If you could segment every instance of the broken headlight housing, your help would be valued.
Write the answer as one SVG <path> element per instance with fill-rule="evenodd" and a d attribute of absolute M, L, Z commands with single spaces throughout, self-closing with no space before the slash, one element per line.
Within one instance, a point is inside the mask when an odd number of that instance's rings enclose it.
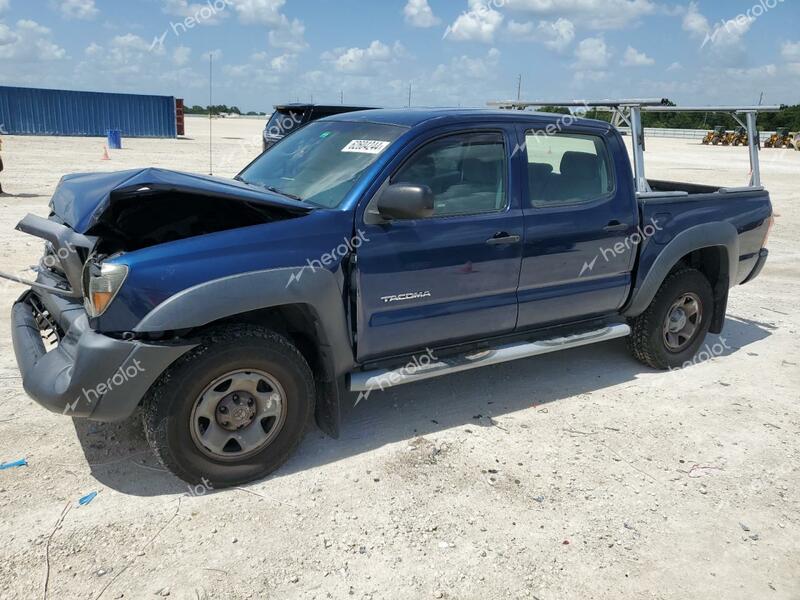
<path fill-rule="evenodd" d="M 103 314 L 115 297 L 122 286 L 128 274 L 128 267 L 120 264 L 98 263 L 91 259 L 86 262 L 83 270 L 82 283 L 85 309 L 90 317 L 97 317 Z"/>

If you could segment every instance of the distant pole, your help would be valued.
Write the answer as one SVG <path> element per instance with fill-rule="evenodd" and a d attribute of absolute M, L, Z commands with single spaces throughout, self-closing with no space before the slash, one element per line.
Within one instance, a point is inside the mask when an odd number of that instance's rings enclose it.
<path fill-rule="evenodd" d="M 310 103 L 312 104 L 314 103 L 314 99 L 313 92 L 310 96 Z"/>
<path fill-rule="evenodd" d="M 343 105 L 344 103 L 344 101 L 343 90 L 340 90 L 340 104 Z"/>
<path fill-rule="evenodd" d="M 760 93 L 760 97 L 759 100 L 758 105 L 761 106 L 763 101 L 764 92 L 763 91 Z"/>
<path fill-rule="evenodd" d="M 408 94 L 408 105 L 409 109 L 411 107 L 412 99 L 412 83 L 409 83 Z"/>
<path fill-rule="evenodd" d="M 213 85 L 213 52 L 209 51 L 209 56 L 209 175 L 213 175 L 213 141 L 212 111 L 213 93 L 212 95 Z"/>
<path fill-rule="evenodd" d="M 518 103 L 521 99 L 521 87 L 522 77 L 521 73 L 518 77 L 518 82 L 517 99 Z"/>

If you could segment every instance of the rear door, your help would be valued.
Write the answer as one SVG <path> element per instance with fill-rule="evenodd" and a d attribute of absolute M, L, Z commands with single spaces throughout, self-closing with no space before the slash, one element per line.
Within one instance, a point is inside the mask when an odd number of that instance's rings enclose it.
<path fill-rule="evenodd" d="M 519 184 L 512 171 L 508 148 L 516 146 L 516 129 L 499 125 L 495 128 L 433 135 L 417 142 L 411 154 L 392 174 L 389 181 L 428 185 L 435 194 L 435 214 L 429 219 L 397 220 L 384 224 L 360 224 L 366 240 L 357 251 L 358 297 L 357 301 L 358 359 L 365 360 L 514 331 L 517 317 L 516 290 L 521 262 L 522 218 L 518 194 Z"/>
<path fill-rule="evenodd" d="M 536 128 L 520 128 L 520 135 L 524 136 L 527 174 L 523 199 L 525 242 L 519 289 L 519 328 L 523 329 L 573 321 L 611 313 L 622 307 L 630 288 L 637 243 L 638 212 L 632 186 L 632 177 L 625 148 L 617 136 L 599 129 L 575 127 L 551 134 Z"/>

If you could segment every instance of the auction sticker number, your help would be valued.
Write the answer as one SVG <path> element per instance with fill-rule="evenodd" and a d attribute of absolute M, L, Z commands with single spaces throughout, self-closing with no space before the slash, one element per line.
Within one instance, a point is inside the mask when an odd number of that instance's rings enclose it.
<path fill-rule="evenodd" d="M 353 140 L 342 149 L 342 152 L 349 152 L 371 154 L 380 154 L 391 142 L 374 140 Z"/>

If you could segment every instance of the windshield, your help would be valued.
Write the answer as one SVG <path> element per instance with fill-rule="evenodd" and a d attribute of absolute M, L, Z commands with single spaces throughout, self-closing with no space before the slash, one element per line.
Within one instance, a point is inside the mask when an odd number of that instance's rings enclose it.
<path fill-rule="evenodd" d="M 318 121 L 307 125 L 278 143 L 257 159 L 237 177 L 244 182 L 321 206 L 332 208 L 339 205 L 364 172 L 406 129 L 398 126 L 368 123 Z"/>
<path fill-rule="evenodd" d="M 306 112 L 302 110 L 294 110 L 286 111 L 276 110 L 270 118 L 265 128 L 265 133 L 270 136 L 275 137 L 283 137 L 302 124 L 306 118 Z"/>

